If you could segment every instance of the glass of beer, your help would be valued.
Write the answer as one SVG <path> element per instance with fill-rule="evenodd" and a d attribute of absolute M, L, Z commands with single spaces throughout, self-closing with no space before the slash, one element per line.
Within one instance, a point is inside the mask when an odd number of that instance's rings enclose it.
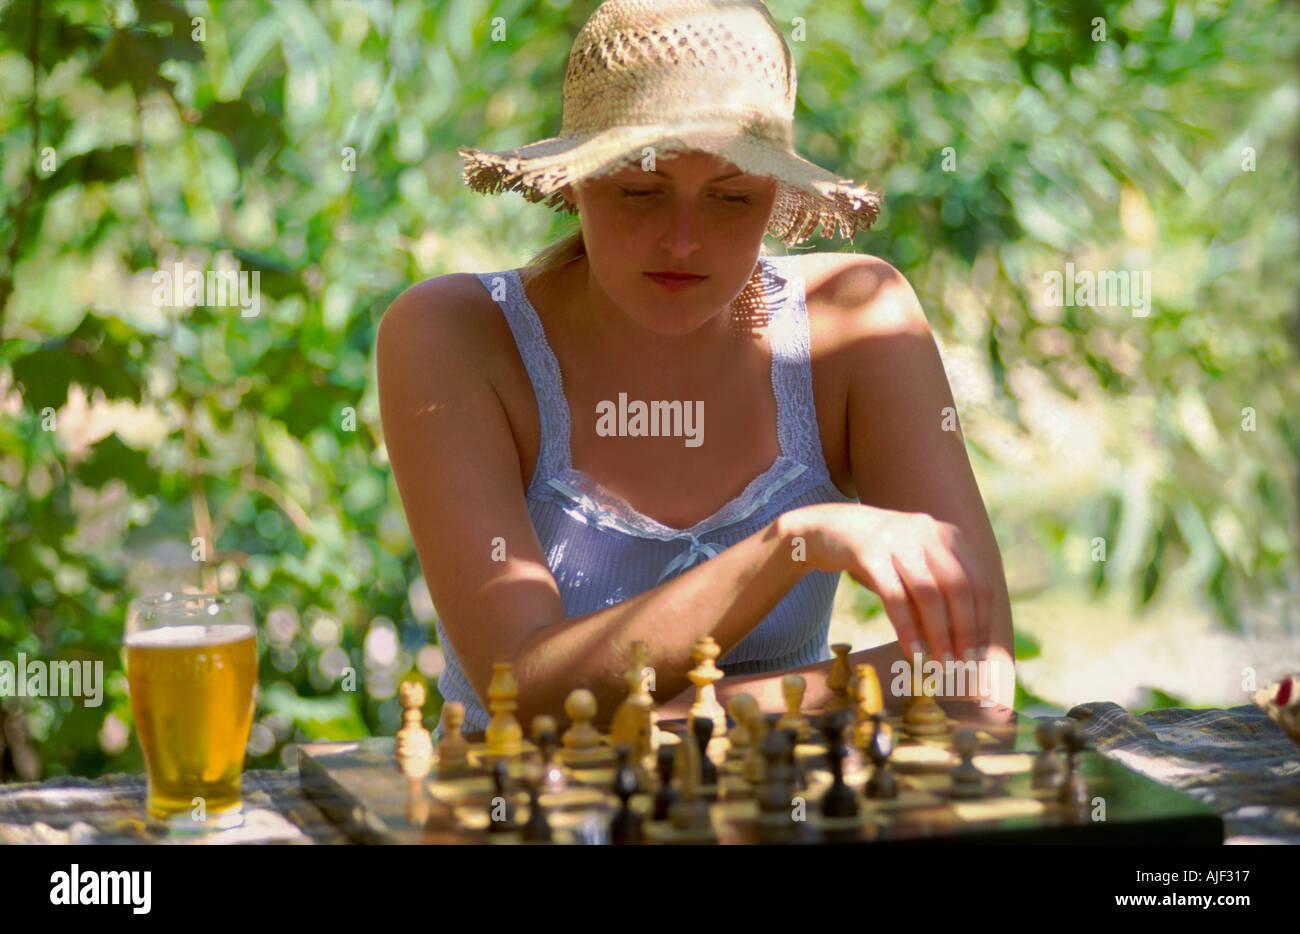
<path fill-rule="evenodd" d="M 131 705 L 146 764 L 148 783 L 147 809 L 150 817 L 174 833 L 201 832 L 242 825 L 241 774 L 254 711 L 257 680 L 257 639 L 251 600 L 243 594 L 164 594 L 133 599 L 128 611 L 124 644 Z"/>

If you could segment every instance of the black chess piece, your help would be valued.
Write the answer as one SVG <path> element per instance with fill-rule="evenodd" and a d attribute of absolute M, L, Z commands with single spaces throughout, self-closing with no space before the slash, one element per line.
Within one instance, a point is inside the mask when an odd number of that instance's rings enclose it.
<path fill-rule="evenodd" d="M 790 771 L 790 778 L 794 792 L 803 792 L 807 790 L 807 780 L 805 772 L 796 755 L 796 748 L 798 744 L 798 731 L 790 726 L 777 731 L 783 733 L 786 740 L 785 753 Z"/>
<path fill-rule="evenodd" d="M 873 731 L 868 750 L 873 766 L 872 774 L 864 787 L 866 795 L 869 799 L 891 799 L 897 797 L 898 793 L 897 781 L 892 769 L 889 758 L 893 750 L 892 738 L 883 728 L 883 723 L 880 713 L 870 715 L 873 722 Z"/>
<path fill-rule="evenodd" d="M 845 783 L 843 775 L 843 760 L 847 752 L 844 737 L 848 711 L 838 711 L 824 715 L 819 725 L 827 741 L 827 757 L 833 783 L 823 796 L 821 803 L 823 816 L 830 818 L 856 817 L 859 812 L 856 796 L 851 788 Z"/>
<path fill-rule="evenodd" d="M 537 778 L 527 783 L 529 810 L 529 817 L 524 826 L 522 836 L 524 841 L 530 843 L 549 843 L 553 841 L 548 819 L 540 803 L 540 796 L 541 786 L 544 780 L 544 774 L 539 774 Z"/>
<path fill-rule="evenodd" d="M 660 781 L 660 785 L 654 799 L 653 808 L 653 821 L 665 821 L 669 819 L 669 809 L 680 797 L 680 793 L 672 782 L 673 773 L 675 765 L 675 746 L 662 745 L 658 748 L 657 757 L 657 769 Z"/>
<path fill-rule="evenodd" d="M 977 733 L 970 729 L 961 729 L 954 735 L 954 746 L 962 760 L 951 772 L 949 793 L 952 798 L 959 799 L 982 798 L 985 793 L 985 777 L 982 771 L 974 764 L 973 759 L 978 743 Z"/>
<path fill-rule="evenodd" d="M 554 754 L 559 746 L 559 740 L 555 731 L 547 730 L 538 737 L 538 745 L 540 749 L 543 770 L 541 779 L 543 791 L 554 794 L 565 790 L 568 783 L 564 769 Z"/>
<path fill-rule="evenodd" d="M 707 751 L 714 729 L 713 721 L 708 718 L 694 718 L 691 722 L 691 731 L 698 746 L 700 758 L 701 782 L 704 789 L 713 789 L 713 793 L 706 796 L 710 797 L 716 797 L 716 787 L 718 783 L 718 774 L 717 767 L 707 755 Z"/>
<path fill-rule="evenodd" d="M 1067 720 L 1063 723 L 1062 741 L 1067 751 L 1067 773 L 1057 793 L 1057 799 L 1060 804 L 1080 810 L 1086 810 L 1090 803 L 1090 793 L 1089 784 L 1082 771 L 1081 764 L 1078 760 L 1079 754 L 1087 749 L 1087 739 L 1081 728 L 1075 721 Z"/>
<path fill-rule="evenodd" d="M 793 749 L 794 731 L 771 729 L 762 743 L 761 751 L 765 761 L 763 786 L 759 795 L 758 839 L 761 844 L 798 844 L 817 841 L 818 835 L 806 812 L 806 804 L 800 808 L 796 799 L 797 791 L 794 785 Z"/>
<path fill-rule="evenodd" d="M 1044 718 L 1039 720 L 1035 730 L 1035 735 L 1039 750 L 1035 757 L 1032 774 L 1032 787 L 1037 790 L 1058 790 L 1064 776 L 1064 767 L 1057 749 L 1062 737 L 1062 725 L 1059 721 Z"/>
<path fill-rule="evenodd" d="M 505 833 L 517 830 L 515 808 L 507 789 L 507 768 L 505 762 L 498 760 L 492 765 L 492 775 L 494 794 L 488 804 L 488 825 L 487 829 L 489 833 Z"/>
<path fill-rule="evenodd" d="M 610 822 L 610 842 L 614 844 L 640 844 L 643 838 L 640 819 L 630 807 L 631 797 L 640 791 L 640 783 L 635 769 L 630 761 L 631 748 L 625 744 L 621 744 L 615 749 L 618 760 L 614 782 L 614 790 L 622 803 Z"/>

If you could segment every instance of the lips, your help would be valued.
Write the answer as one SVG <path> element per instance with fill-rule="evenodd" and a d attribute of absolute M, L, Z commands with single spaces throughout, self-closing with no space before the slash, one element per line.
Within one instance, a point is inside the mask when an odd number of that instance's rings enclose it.
<path fill-rule="evenodd" d="M 661 288 L 673 292 L 679 292 L 687 290 L 706 281 L 706 276 L 668 272 L 663 274 L 657 273 L 645 273 L 646 277 Z"/>

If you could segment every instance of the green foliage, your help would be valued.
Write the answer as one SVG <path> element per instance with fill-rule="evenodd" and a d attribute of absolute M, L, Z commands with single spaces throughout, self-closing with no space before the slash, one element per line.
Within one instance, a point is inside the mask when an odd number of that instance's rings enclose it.
<path fill-rule="evenodd" d="M 25 743 L 50 775 L 139 768 L 118 649 L 127 601 L 135 592 L 198 579 L 190 551 L 202 536 L 211 580 L 252 594 L 263 633 L 258 723 L 272 739 L 249 765 L 273 765 L 296 739 L 395 729 L 395 686 L 433 636 L 417 563 L 382 446 L 371 354 L 378 319 L 396 293 L 431 274 L 513 266 L 569 227 L 518 196 L 483 199 L 461 185 L 457 145 L 508 148 L 558 132 L 564 56 L 593 2 L 342 3 L 0 2 L 0 525 L 0 656 L 99 658 L 111 675 L 103 708 L 4 700 L 0 713 L 12 726 L 0 770 L 11 774 Z M 1073 576 L 1131 590 L 1139 607 L 1172 580 L 1201 590 L 1231 626 L 1248 603 L 1295 573 L 1297 394 L 1294 246 L 1295 9 L 1255 1 L 1214 8 L 1154 3 L 1041 5 L 992 0 L 902 5 L 881 0 L 772 0 L 800 69 L 796 148 L 810 158 L 886 191 L 883 220 L 852 244 L 812 242 L 814 250 L 867 250 L 894 263 L 914 284 L 949 352 L 964 351 L 980 378 L 953 385 L 969 447 L 1011 491 L 987 493 L 998 527 L 1042 539 L 1044 579 Z M 1081 268 L 1153 270 L 1151 313 L 1044 305 L 1041 274 L 1072 261 Z M 258 270 L 261 313 L 154 301 L 155 271 L 186 268 Z M 1062 432 L 1100 414 L 1100 433 Z M 1257 170 L 1241 171 L 1242 147 L 1257 151 Z M 1086 558 L 1098 537 L 1107 544 L 1106 561 Z M 356 692 L 343 690 L 343 669 L 357 672 Z M 1105 19 L 1107 40 L 1096 42 L 1094 16 Z M 1241 430 L 1249 407 L 1258 430 Z"/>

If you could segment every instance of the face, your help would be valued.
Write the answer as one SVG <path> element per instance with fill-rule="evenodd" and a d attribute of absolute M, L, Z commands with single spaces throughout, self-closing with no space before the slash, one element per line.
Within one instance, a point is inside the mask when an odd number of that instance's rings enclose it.
<path fill-rule="evenodd" d="M 596 295 L 647 329 L 665 336 L 688 334 L 727 309 L 752 277 L 778 189 L 773 179 L 741 172 L 738 167 L 701 151 L 657 159 L 653 173 L 638 164 L 580 183 L 575 194 Z M 698 273 L 704 277 L 685 288 L 670 288 L 648 274 L 663 271 Z M 566 185 L 565 197 L 575 201 L 574 189 Z"/>

